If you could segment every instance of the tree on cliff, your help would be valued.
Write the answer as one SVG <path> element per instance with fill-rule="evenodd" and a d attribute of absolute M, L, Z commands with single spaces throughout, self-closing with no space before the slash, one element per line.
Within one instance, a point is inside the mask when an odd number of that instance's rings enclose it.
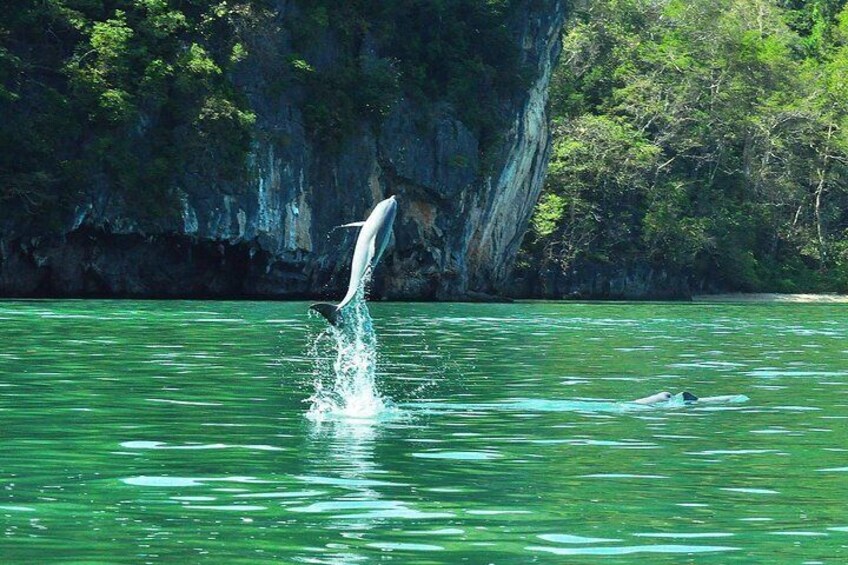
<path fill-rule="evenodd" d="M 589 271 L 599 267 L 624 272 L 635 265 L 680 274 L 694 286 L 749 291 L 848 290 L 848 90 L 848 12 L 843 1 L 787 2 L 772 0 L 607 0 L 591 3 L 572 21 L 564 36 L 564 53 L 552 85 L 551 100 L 555 126 L 555 143 L 548 180 L 525 245 L 524 264 L 541 263 L 544 271 L 567 279 L 574 269 Z"/>
<path fill-rule="evenodd" d="M 60 223 L 92 186 L 127 203 L 140 219 L 158 220 L 179 213 L 178 179 L 188 171 L 207 176 L 211 187 L 229 181 L 236 190 L 246 171 L 255 117 L 237 77 L 247 62 L 274 67 L 275 82 L 261 86 L 271 92 L 298 91 L 303 103 L 303 123 L 315 143 L 332 147 L 369 120 L 377 122 L 400 97 L 450 104 L 485 146 L 497 137 L 499 95 L 524 86 L 517 50 L 505 22 L 511 0 L 441 0 L 433 2 L 356 0 L 342 3 L 318 0 L 279 4 L 266 0 L 52 0 L 45 2 L 22 2 L 5 10 L 0 29 L 0 210 L 20 221 L 39 221 L 41 230 Z"/>
<path fill-rule="evenodd" d="M 186 165 L 186 155 L 213 151 L 226 157 L 209 166 L 225 177 L 239 175 L 250 140 L 248 132 L 254 117 L 225 75 L 244 58 L 244 47 L 238 37 L 262 9 L 248 3 L 230 4 L 201 0 L 180 3 L 163 0 L 53 0 L 49 2 L 25 2 L 5 10 L 0 27 L 0 109 L 4 115 L 0 133 L 0 199 L 7 213 L 33 217 L 49 228 L 88 186 L 104 184 L 138 209 L 140 215 L 161 216 L 175 213 L 171 197 L 173 175 Z"/>

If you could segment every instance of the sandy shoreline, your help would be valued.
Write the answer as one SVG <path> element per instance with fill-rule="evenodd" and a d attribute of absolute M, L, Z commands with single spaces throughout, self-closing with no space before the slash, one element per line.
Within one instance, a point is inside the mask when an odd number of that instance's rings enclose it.
<path fill-rule="evenodd" d="M 771 302 L 794 303 L 848 303 L 848 295 L 830 294 L 789 294 L 767 293 L 730 293 L 726 294 L 704 295 L 696 295 L 691 298 L 696 302 Z"/>

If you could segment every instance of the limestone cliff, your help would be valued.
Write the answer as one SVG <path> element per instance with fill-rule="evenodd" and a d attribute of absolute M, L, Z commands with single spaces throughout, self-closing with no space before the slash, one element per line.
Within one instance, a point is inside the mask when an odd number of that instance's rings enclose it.
<path fill-rule="evenodd" d="M 22 223 L 5 219 L 0 237 L 0 295 L 11 296 L 238 296 L 297 297 L 339 294 L 347 284 L 346 271 L 355 233 L 330 232 L 334 226 L 364 218 L 375 203 L 388 195 L 398 195 L 400 205 L 394 240 L 376 276 L 375 293 L 385 297 L 455 299 L 502 293 L 542 184 L 550 145 L 546 110 L 547 86 L 560 49 L 560 34 L 566 15 L 565 0 L 526 0 L 513 3 L 507 25 L 527 79 L 523 87 L 502 97 L 496 106 L 501 129 L 486 146 L 449 102 L 423 105 L 401 96 L 381 121 L 362 121 L 333 148 L 319 142 L 305 124 L 303 89 L 293 86 L 275 90 L 265 87 L 276 78 L 268 59 L 289 57 L 291 45 L 280 25 L 297 6 L 281 0 L 244 66 L 231 79 L 245 95 L 256 118 L 246 173 L 237 179 L 223 180 L 216 170 L 220 155 L 206 155 L 174 181 L 179 210 L 152 223 L 139 221 L 132 206 L 109 191 L 109 179 L 91 178 L 91 186 L 54 234 L 30 230 Z M 331 64 L 338 46 L 330 34 L 315 49 L 313 59 Z M 369 61 L 368 37 L 361 46 L 363 65 Z"/>

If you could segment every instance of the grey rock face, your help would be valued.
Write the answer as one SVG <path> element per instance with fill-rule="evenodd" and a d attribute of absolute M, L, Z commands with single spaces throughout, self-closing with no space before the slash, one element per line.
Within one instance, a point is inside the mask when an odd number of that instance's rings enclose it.
<path fill-rule="evenodd" d="M 635 300 L 681 300 L 690 299 L 695 289 L 691 280 L 685 273 L 673 272 L 641 263 L 612 265 L 578 261 L 566 273 L 558 268 L 545 268 L 538 270 L 520 269 L 513 273 L 507 295 L 516 298 L 529 297 L 551 299 Z M 702 287 L 696 290 L 703 292 L 714 292 L 722 290 Z"/>
<path fill-rule="evenodd" d="M 517 5 L 509 25 L 531 82 L 524 91 L 500 102 L 505 125 L 496 142 L 482 154 L 480 141 L 447 103 L 424 108 L 401 99 L 377 127 L 364 122 L 333 151 L 314 143 L 304 128 L 303 95 L 294 87 L 272 95 L 264 85 L 275 78 L 267 59 L 288 56 L 286 39 L 269 30 L 265 48 L 253 50 L 244 71 L 234 78 L 257 117 L 246 179 L 223 182 L 211 167 L 200 164 L 185 173 L 178 186 L 180 212 L 151 226 L 139 226 L 128 206 L 110 200 L 107 187 L 93 186 L 88 201 L 81 203 L 59 237 L 39 237 L 19 228 L 5 229 L 0 250 L 0 295 L 260 296 L 273 297 L 335 296 L 346 286 L 347 268 L 356 234 L 347 229 L 330 233 L 335 226 L 365 218 L 375 203 L 392 194 L 399 196 L 399 215 L 395 223 L 395 242 L 387 251 L 374 283 L 375 293 L 386 297 L 452 299 L 503 293 L 533 207 L 541 188 L 550 147 L 546 109 L 548 83 L 560 49 L 560 36 L 566 15 L 565 0 L 528 0 Z M 332 62 L 336 48 L 331 39 L 321 42 L 315 60 Z M 279 3 L 279 18 L 291 6 Z"/>

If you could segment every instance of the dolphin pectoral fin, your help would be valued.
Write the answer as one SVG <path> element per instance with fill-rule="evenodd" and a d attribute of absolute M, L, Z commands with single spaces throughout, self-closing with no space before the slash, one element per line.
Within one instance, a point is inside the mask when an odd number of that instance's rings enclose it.
<path fill-rule="evenodd" d="M 331 325 L 338 326 L 341 320 L 339 314 L 340 310 L 336 305 L 328 303 L 317 303 L 310 306 L 310 309 L 315 311 L 322 315 Z"/>
<path fill-rule="evenodd" d="M 698 397 L 691 393 L 687 391 L 685 391 L 681 393 L 684 402 L 694 402 L 698 400 Z"/>
<path fill-rule="evenodd" d="M 345 228 L 360 228 L 366 223 L 363 221 L 359 221 L 337 226 L 331 229 L 327 236 L 328 238 L 337 230 Z"/>

